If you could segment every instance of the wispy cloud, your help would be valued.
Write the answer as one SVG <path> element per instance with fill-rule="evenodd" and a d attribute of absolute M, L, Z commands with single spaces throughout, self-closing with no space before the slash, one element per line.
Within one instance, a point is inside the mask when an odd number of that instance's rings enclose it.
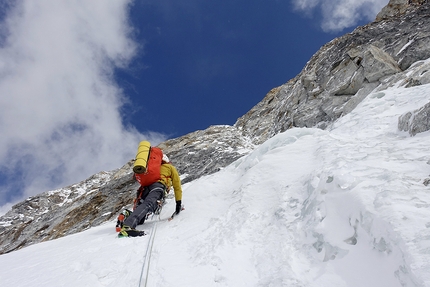
<path fill-rule="evenodd" d="M 93 0 L 89 1 L 69 0 L 43 1 L 23 0 L 7 2 L 12 3 L 6 12 L 0 28 L 0 172 L 0 204 L 79 181 L 96 172 L 117 168 L 133 157 L 138 142 L 144 138 L 156 142 L 164 140 L 164 136 L 156 133 L 142 134 L 133 128 L 123 124 L 120 109 L 127 100 L 114 80 L 114 68 L 126 67 L 139 48 L 133 40 L 127 12 L 131 1 L 126 0 L 118 1 Z"/>
<path fill-rule="evenodd" d="M 337 32 L 349 27 L 355 26 L 361 21 L 373 21 L 378 13 L 379 13 L 384 6 L 388 4 L 389 0 L 292 0 L 295 10 L 299 11 L 307 15 L 311 15 L 315 13 L 321 13 L 322 18 L 321 23 L 321 27 L 324 31 L 331 32 Z"/>

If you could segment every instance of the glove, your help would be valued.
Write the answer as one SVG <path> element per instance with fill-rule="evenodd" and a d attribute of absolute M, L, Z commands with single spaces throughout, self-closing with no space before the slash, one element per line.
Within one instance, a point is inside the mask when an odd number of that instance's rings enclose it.
<path fill-rule="evenodd" d="M 177 200 L 179 201 L 176 201 L 176 214 L 179 214 L 182 208 L 181 200 Z"/>

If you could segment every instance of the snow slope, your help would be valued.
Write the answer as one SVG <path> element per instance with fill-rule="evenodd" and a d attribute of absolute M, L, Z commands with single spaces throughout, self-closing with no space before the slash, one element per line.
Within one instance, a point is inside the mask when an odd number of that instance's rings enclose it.
<path fill-rule="evenodd" d="M 339 120 L 328 130 L 310 129 L 292 129 L 267 141 L 252 153 L 219 172 L 184 185 L 184 198 L 185 210 L 173 221 L 150 222 L 140 227 L 153 235 L 137 238 L 116 239 L 113 222 L 67 237 L 31 246 L 18 251 L 0 256 L 0 281 L 2 286 L 237 286 L 337 286 L 360 287 L 430 286 L 430 189 L 422 183 L 430 175 L 429 154 L 430 131 L 411 137 L 397 129 L 398 116 L 430 102 L 430 84 L 407 89 L 399 88 L 371 94 L 352 112 Z M 167 218 L 174 208 L 174 203 L 170 201 L 163 211 L 162 218 Z"/>

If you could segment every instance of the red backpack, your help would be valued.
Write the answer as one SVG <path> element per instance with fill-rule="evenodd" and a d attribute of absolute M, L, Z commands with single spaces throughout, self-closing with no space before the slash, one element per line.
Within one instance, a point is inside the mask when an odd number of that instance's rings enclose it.
<path fill-rule="evenodd" d="M 135 173 L 135 177 L 138 182 L 139 182 L 141 186 L 148 186 L 156 182 L 161 179 L 160 170 L 162 162 L 163 153 L 161 149 L 156 147 L 151 147 L 150 149 L 148 158 L 146 171 L 142 173 Z"/>

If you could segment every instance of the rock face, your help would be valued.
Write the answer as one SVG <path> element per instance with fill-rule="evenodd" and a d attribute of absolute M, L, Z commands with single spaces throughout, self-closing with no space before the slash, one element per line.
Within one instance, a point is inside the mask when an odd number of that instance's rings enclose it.
<path fill-rule="evenodd" d="M 412 136 L 414 136 L 418 133 L 423 132 L 430 130 L 430 102 L 424 106 L 416 111 L 408 112 L 400 117 L 398 125 L 399 130 L 406 131 Z"/>
<path fill-rule="evenodd" d="M 250 138 L 241 134 L 240 130 L 235 127 L 229 126 L 212 126 L 207 129 L 202 131 L 197 131 L 175 139 L 169 140 L 159 145 L 169 157 L 180 172 L 183 178 L 181 183 L 186 183 L 205 175 L 213 173 L 228 165 L 244 155 L 252 151 L 255 147 Z"/>
<path fill-rule="evenodd" d="M 338 118 L 354 109 L 369 93 L 385 89 L 393 86 L 408 87 L 430 83 L 430 53 L 430 4 L 426 1 L 392 1 L 378 15 L 377 21 L 361 27 L 324 45 L 309 61 L 301 72 L 293 79 L 281 86 L 273 89 L 255 106 L 246 114 L 237 120 L 234 126 L 215 126 L 164 142 L 159 146 L 166 152 L 181 174 L 183 183 L 217 171 L 231 163 L 271 137 L 292 127 L 316 127 L 325 128 Z M 101 172 L 80 183 L 57 190 L 42 193 L 16 205 L 6 214 L 0 218 L 0 255 L 39 242 L 53 239 L 84 230 L 115 218 L 120 210 L 132 202 L 138 185 L 133 178 L 131 160 L 120 169 L 108 172 Z M 418 110 L 407 113 L 399 118 L 399 129 L 407 131 L 412 135 L 430 129 L 429 116 L 430 104 Z"/>
<path fill-rule="evenodd" d="M 411 6 L 424 4 L 423 3 L 427 1 L 425 0 L 390 0 L 390 1 L 387 6 L 384 7 L 378 14 L 376 18 L 376 21 L 381 21 L 379 20 L 387 19 L 391 17 L 400 15 L 405 13 L 409 10 L 414 9 Z"/>
<path fill-rule="evenodd" d="M 430 5 L 427 1 L 420 4 L 408 4 L 405 13 L 357 28 L 353 32 L 333 40 L 321 48 L 309 61 L 304 68 L 296 77 L 280 87 L 271 90 L 264 99 L 236 122 L 235 126 L 242 131 L 244 135 L 252 135 L 255 144 L 260 144 L 269 138 L 292 127 L 319 127 L 324 128 L 333 121 L 352 110 L 364 98 L 372 91 L 380 89 L 385 89 L 401 81 L 403 86 L 425 84 L 428 80 L 428 73 L 423 66 L 419 75 L 415 71 L 416 67 L 409 69 L 412 64 L 430 58 Z"/>

